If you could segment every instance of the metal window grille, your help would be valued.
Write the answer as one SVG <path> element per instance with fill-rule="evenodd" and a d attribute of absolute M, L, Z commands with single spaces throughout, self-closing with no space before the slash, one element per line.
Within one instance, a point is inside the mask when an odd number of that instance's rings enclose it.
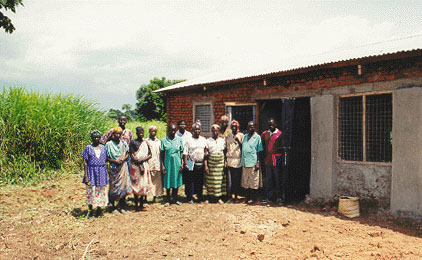
<path fill-rule="evenodd" d="M 339 104 L 339 132 L 340 136 L 339 141 L 339 154 L 340 158 L 344 160 L 359 161 L 363 161 L 363 152 L 362 147 L 363 143 L 362 126 L 362 97 L 350 97 L 346 98 L 341 98 Z"/>
<path fill-rule="evenodd" d="M 256 106 L 248 105 L 244 105 L 246 106 L 229 106 L 228 109 L 229 116 L 230 120 L 234 120 L 233 119 L 238 121 L 240 125 L 239 129 L 241 132 L 245 132 L 247 128 L 247 125 L 249 121 L 256 121 Z"/>
<path fill-rule="evenodd" d="M 392 162 L 392 145 L 390 139 L 390 134 L 392 130 L 392 94 L 384 94 L 382 95 L 372 95 L 366 96 L 366 160 L 374 162 Z"/>
<path fill-rule="evenodd" d="M 199 120 L 199 121 L 201 124 L 201 130 L 204 132 L 210 132 L 211 114 L 211 105 L 198 105 L 196 106 L 195 107 L 195 122 Z"/>
<path fill-rule="evenodd" d="M 392 94 L 372 94 L 366 95 L 340 98 L 339 103 L 339 157 L 344 160 L 359 161 L 384 162 L 392 162 L 392 146 L 390 138 L 392 127 Z"/>

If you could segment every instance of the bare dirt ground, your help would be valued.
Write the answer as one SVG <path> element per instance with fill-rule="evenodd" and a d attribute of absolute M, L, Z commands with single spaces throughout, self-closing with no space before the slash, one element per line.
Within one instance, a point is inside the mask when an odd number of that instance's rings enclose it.
<path fill-rule="evenodd" d="M 361 217 L 351 220 L 336 214 L 335 209 L 308 206 L 302 203 L 292 205 L 250 206 L 244 204 L 174 205 L 166 207 L 159 203 L 149 205 L 146 212 L 129 211 L 126 215 L 113 215 L 107 212 L 104 217 L 96 219 L 84 219 L 86 208 L 84 201 L 84 186 L 79 183 L 81 176 L 69 175 L 59 181 L 43 183 L 35 187 L 22 188 L 14 186 L 0 188 L 0 259 L 82 259 L 133 259 L 422 259 L 422 223 L 412 220 L 394 217 L 384 213 L 364 213 Z"/>

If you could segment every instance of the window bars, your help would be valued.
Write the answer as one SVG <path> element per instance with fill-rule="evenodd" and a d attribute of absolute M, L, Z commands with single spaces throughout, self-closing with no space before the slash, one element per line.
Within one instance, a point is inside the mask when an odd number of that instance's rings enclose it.
<path fill-rule="evenodd" d="M 392 129 L 392 93 L 387 94 L 363 94 L 358 96 L 344 97 L 340 97 L 339 102 L 339 113 L 338 117 L 339 123 L 339 148 L 338 150 L 339 156 L 342 160 L 353 161 L 384 162 L 392 162 L 392 142 L 390 138 Z"/>
<path fill-rule="evenodd" d="M 256 106 L 254 105 L 248 105 L 242 106 L 239 105 L 235 106 L 228 106 L 227 108 L 230 120 L 236 119 L 239 122 L 240 126 L 239 130 L 244 133 L 247 129 L 247 125 L 249 121 L 256 121 Z"/>
<path fill-rule="evenodd" d="M 201 128 L 202 132 L 210 132 L 211 122 L 211 105 L 196 105 L 195 108 L 195 122 L 199 121 L 201 124 Z"/>

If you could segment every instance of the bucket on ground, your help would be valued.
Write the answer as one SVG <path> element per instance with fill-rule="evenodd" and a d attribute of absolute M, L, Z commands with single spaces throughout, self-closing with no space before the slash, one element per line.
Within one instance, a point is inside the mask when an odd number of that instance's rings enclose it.
<path fill-rule="evenodd" d="M 359 199 L 358 197 L 340 196 L 342 197 L 339 197 L 338 214 L 339 213 L 349 218 L 352 218 L 357 217 L 360 215 L 359 212 Z"/>

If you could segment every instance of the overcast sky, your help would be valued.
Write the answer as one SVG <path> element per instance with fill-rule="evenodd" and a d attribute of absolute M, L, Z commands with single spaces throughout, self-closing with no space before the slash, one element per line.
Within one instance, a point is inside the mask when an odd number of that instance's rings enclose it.
<path fill-rule="evenodd" d="M 68 93 L 84 96 L 99 103 L 101 109 L 119 108 L 126 103 L 134 105 L 136 101 L 135 92 L 143 84 L 147 84 L 151 78 L 164 76 L 170 79 L 190 79 L 216 72 L 238 68 L 264 67 L 277 65 L 295 57 L 348 48 L 393 38 L 422 33 L 422 1 L 264 1 L 160 1 L 154 0 L 146 1 L 68 0 L 34 1 L 24 0 L 24 6 L 18 6 L 16 14 L 8 13 L 17 29 L 13 34 L 0 33 L 0 86 L 22 86 L 43 92 Z"/>

